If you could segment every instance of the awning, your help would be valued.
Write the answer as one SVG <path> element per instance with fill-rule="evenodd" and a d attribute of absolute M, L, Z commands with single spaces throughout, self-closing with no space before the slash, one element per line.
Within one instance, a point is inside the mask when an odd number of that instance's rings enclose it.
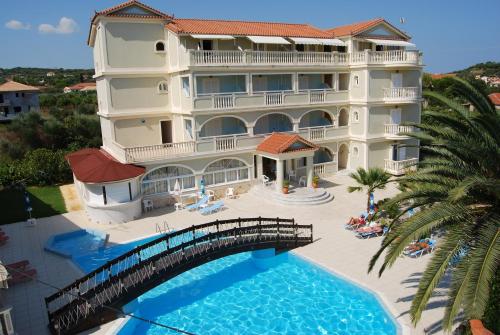
<path fill-rule="evenodd" d="M 412 43 L 404 41 L 398 40 L 391 40 L 373 39 L 365 39 L 366 41 L 374 43 L 378 45 L 395 46 L 412 47 L 416 47 L 416 45 Z"/>
<path fill-rule="evenodd" d="M 232 36 L 228 35 L 219 35 L 201 34 L 191 34 L 191 38 L 192 37 L 196 39 L 215 40 L 215 39 L 222 40 L 229 40 L 236 39 Z"/>
<path fill-rule="evenodd" d="M 344 42 L 339 39 L 318 39 L 319 43 L 324 45 L 339 46 L 344 46 L 346 45 L 345 42 Z"/>
<path fill-rule="evenodd" d="M 295 44 L 312 45 L 321 45 L 320 41 L 318 39 L 312 38 L 306 38 L 290 37 L 290 41 L 291 39 Z"/>
<path fill-rule="evenodd" d="M 267 36 L 247 36 L 248 40 L 249 38 L 253 43 L 264 44 L 289 44 L 291 43 L 281 37 Z"/>

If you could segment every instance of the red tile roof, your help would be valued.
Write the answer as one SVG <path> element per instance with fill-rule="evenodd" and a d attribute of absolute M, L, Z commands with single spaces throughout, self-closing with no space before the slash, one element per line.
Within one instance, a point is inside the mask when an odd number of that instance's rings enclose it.
<path fill-rule="evenodd" d="M 257 147 L 257 151 L 268 152 L 266 153 L 277 154 L 288 152 L 303 151 L 316 150 L 320 148 L 312 143 L 304 139 L 300 136 L 295 134 L 277 133 L 272 133 L 269 137 L 265 138 Z M 292 145 L 299 142 L 307 147 L 298 149 L 291 148 Z"/>
<path fill-rule="evenodd" d="M 0 85 L 0 92 L 20 92 L 24 91 L 31 92 L 39 91 L 39 89 L 38 88 L 33 86 L 27 85 L 13 81 L 8 81 Z"/>
<path fill-rule="evenodd" d="M 94 82 L 91 82 L 87 83 L 78 83 L 74 85 L 65 88 L 68 88 L 72 90 L 80 90 L 89 87 L 96 87 L 96 83 Z"/>
<path fill-rule="evenodd" d="M 492 93 L 488 95 L 488 96 L 492 102 L 495 106 L 500 106 L 500 93 Z"/>
<path fill-rule="evenodd" d="M 388 22 L 382 18 L 377 18 L 369 20 L 355 23 L 342 26 L 334 27 L 325 31 L 336 37 L 351 36 L 357 35 L 363 32 L 376 26 L 381 23 L 384 23 L 388 25 L 407 39 L 411 38 L 405 33 Z M 383 38 L 391 39 L 390 36 L 385 37 Z"/>
<path fill-rule="evenodd" d="M 446 73 L 444 74 L 430 74 L 432 79 L 440 79 L 450 77 L 454 77 L 457 75 L 453 73 Z"/>
<path fill-rule="evenodd" d="M 256 36 L 300 37 L 321 38 L 330 38 L 331 35 L 317 28 L 307 24 L 276 23 L 270 22 L 260 22 L 242 21 L 220 20 L 196 19 L 174 19 L 166 25 L 166 28 L 178 34 L 210 34 L 219 35 Z"/>
<path fill-rule="evenodd" d="M 118 181 L 130 179 L 144 174 L 146 168 L 130 164 L 124 164 L 117 161 L 103 150 L 92 148 L 88 148 L 66 155 L 66 158 L 75 176 L 79 181 L 89 183 L 101 183 Z"/>
<path fill-rule="evenodd" d="M 146 5 L 136 0 L 131 0 L 100 11 L 96 11 L 92 21 L 93 22 L 97 16 L 102 16 L 100 15 L 109 16 L 115 16 L 134 17 L 138 17 L 142 18 L 147 17 L 152 17 L 168 19 L 173 17 L 169 15 Z M 136 6 L 141 8 L 151 13 L 152 15 L 129 14 L 127 13 L 115 13 L 118 11 L 126 8 L 131 6 Z"/>

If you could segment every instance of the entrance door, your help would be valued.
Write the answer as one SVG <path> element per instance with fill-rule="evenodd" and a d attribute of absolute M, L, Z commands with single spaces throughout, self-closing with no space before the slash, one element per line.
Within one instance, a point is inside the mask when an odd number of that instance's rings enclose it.
<path fill-rule="evenodd" d="M 348 148 L 346 144 L 342 144 L 339 149 L 338 156 L 338 171 L 343 170 L 347 168 L 348 160 Z"/>
<path fill-rule="evenodd" d="M 396 145 L 392 145 L 392 159 L 393 161 L 397 161 L 398 159 L 398 145 L 394 144 Z"/>
<path fill-rule="evenodd" d="M 201 45 L 203 50 L 213 50 L 213 41 L 211 40 L 202 40 Z"/>
<path fill-rule="evenodd" d="M 401 87 L 403 86 L 403 82 L 402 73 L 391 73 L 391 81 L 392 87 L 397 88 Z"/>
<path fill-rule="evenodd" d="M 262 158 L 263 170 L 263 174 L 270 178 L 270 180 L 276 180 L 276 161 L 272 159 L 266 158 L 268 157 L 264 157 Z"/>
<path fill-rule="evenodd" d="M 400 124 L 401 122 L 401 109 L 397 108 L 398 109 L 391 109 L 390 113 L 391 121 L 392 124 Z"/>
<path fill-rule="evenodd" d="M 161 135 L 163 145 L 164 144 L 168 143 L 172 143 L 172 121 L 170 120 L 160 121 L 161 131 Z"/>

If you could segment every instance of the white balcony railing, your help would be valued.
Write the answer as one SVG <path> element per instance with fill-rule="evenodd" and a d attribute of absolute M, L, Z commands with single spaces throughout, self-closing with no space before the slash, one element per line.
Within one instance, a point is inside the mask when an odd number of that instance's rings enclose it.
<path fill-rule="evenodd" d="M 309 93 L 309 102 L 312 103 L 323 103 L 325 102 L 326 94 L 326 90 L 310 90 Z"/>
<path fill-rule="evenodd" d="M 418 158 L 413 158 L 409 159 L 397 161 L 388 159 L 385 160 L 385 164 L 384 166 L 386 171 L 394 175 L 402 175 L 409 171 L 415 170 L 416 169 L 416 165 L 418 162 Z"/>
<path fill-rule="evenodd" d="M 195 141 L 189 141 L 190 142 L 167 143 L 169 144 L 151 145 L 138 147 L 134 147 L 124 148 L 126 162 L 130 163 L 133 162 L 141 162 L 159 159 L 164 158 L 180 156 L 193 153 L 195 152 Z"/>
<path fill-rule="evenodd" d="M 268 106 L 283 105 L 284 101 L 284 92 L 266 92 L 265 94 L 264 92 L 265 101 L 265 105 Z"/>
<path fill-rule="evenodd" d="M 234 93 L 229 95 L 212 95 L 212 105 L 214 109 L 222 109 L 233 108 L 234 106 L 235 97 Z"/>
<path fill-rule="evenodd" d="M 404 126 L 397 124 L 386 124 L 384 125 L 385 133 L 386 135 L 393 136 L 397 136 L 401 133 L 409 133 L 414 131 L 414 128 L 411 126 Z"/>
<path fill-rule="evenodd" d="M 383 94 L 384 100 L 392 102 L 396 101 L 400 101 L 402 102 L 411 100 L 411 101 L 415 100 L 419 98 L 419 87 L 393 87 L 391 88 L 383 88 Z"/>
<path fill-rule="evenodd" d="M 237 143 L 236 136 L 229 136 L 227 137 L 214 137 L 215 145 L 215 150 L 218 152 L 230 151 L 236 149 Z"/>
<path fill-rule="evenodd" d="M 335 157 L 334 158 L 332 162 L 320 163 L 314 164 L 313 169 L 315 175 L 322 177 L 334 174 L 337 170 L 337 163 Z"/>
<path fill-rule="evenodd" d="M 247 50 L 243 51 L 233 50 L 189 50 L 189 61 L 191 66 L 204 66 L 257 65 L 358 65 L 362 64 L 409 65 L 422 65 L 422 57 L 418 50 L 407 50 L 375 51 L 367 50 L 359 52 L 348 53 L 330 52 L 308 52 L 286 51 L 261 51 Z"/>

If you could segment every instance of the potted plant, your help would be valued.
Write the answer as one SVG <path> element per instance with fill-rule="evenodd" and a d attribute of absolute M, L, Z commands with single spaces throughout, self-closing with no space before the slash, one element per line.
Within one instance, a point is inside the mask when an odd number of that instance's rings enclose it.
<path fill-rule="evenodd" d="M 282 190 L 284 194 L 288 194 L 289 186 L 289 182 L 288 180 L 284 180 L 283 182 L 283 186 Z"/>
<path fill-rule="evenodd" d="M 315 175 L 312 180 L 312 184 L 313 188 L 317 188 L 318 187 L 320 178 L 316 175 Z"/>

